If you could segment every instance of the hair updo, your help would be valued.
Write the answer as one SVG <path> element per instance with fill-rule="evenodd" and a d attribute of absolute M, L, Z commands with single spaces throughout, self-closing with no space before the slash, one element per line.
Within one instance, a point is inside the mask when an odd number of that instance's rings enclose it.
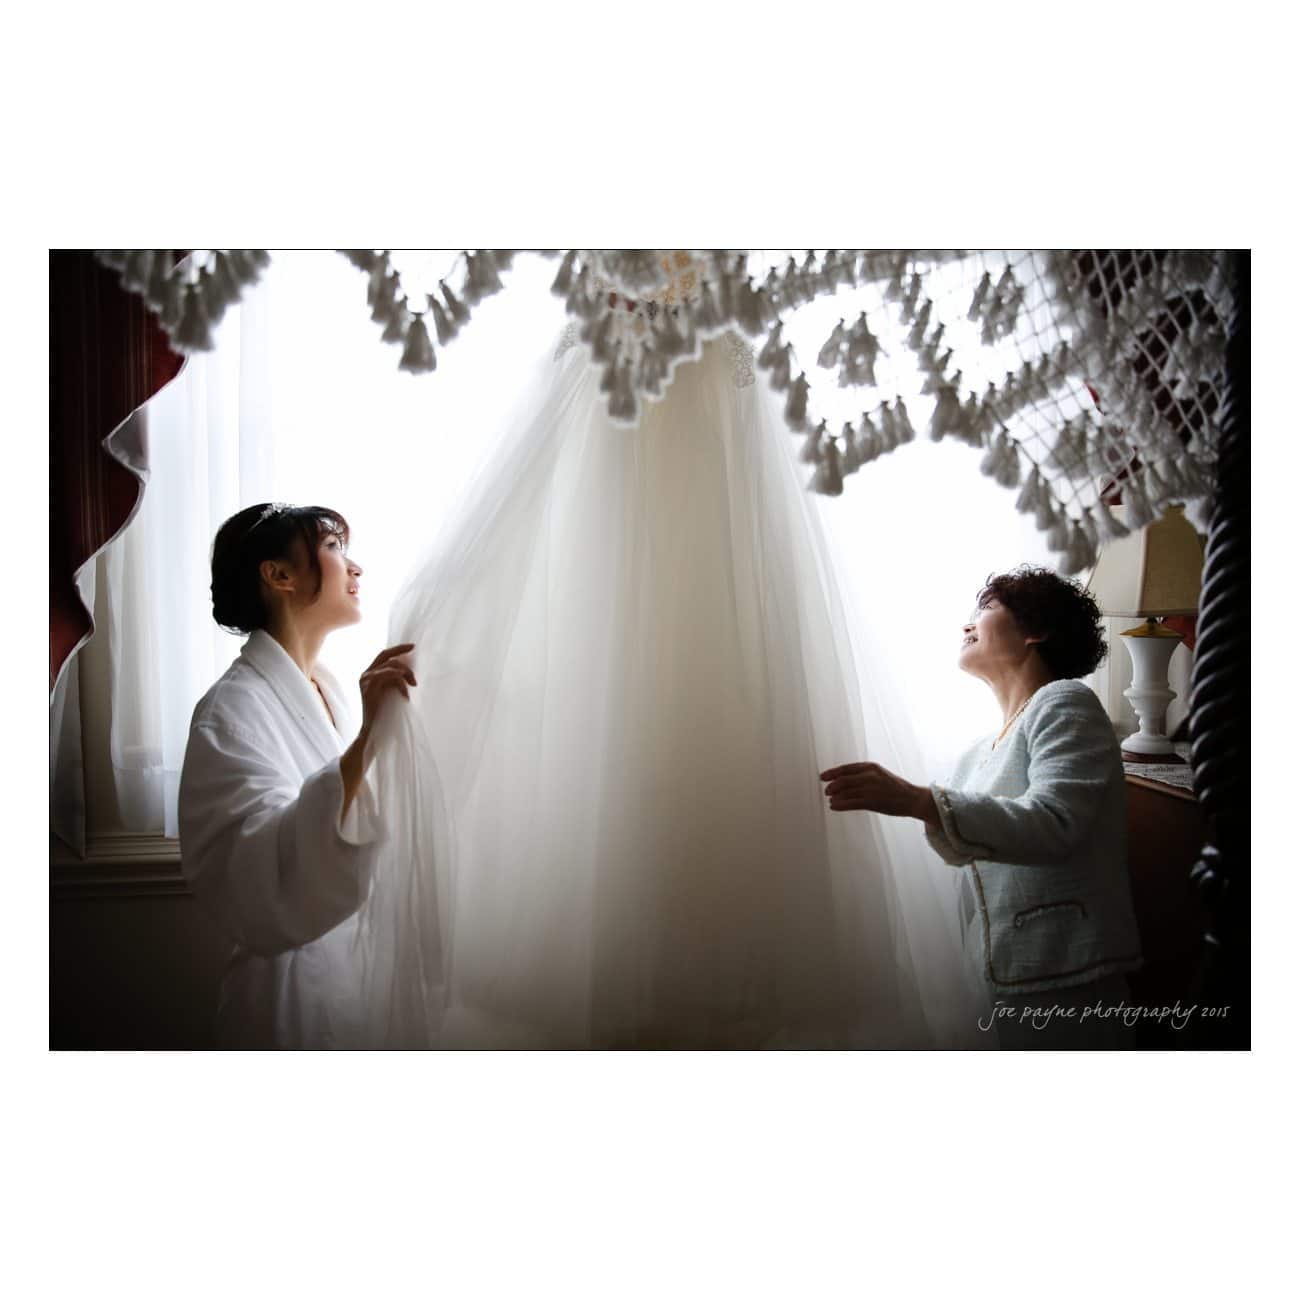
<path fill-rule="evenodd" d="M 265 503 L 247 508 L 228 519 L 217 532 L 212 549 L 212 593 L 214 622 L 230 632 L 246 635 L 266 627 L 270 613 L 263 594 L 260 566 L 265 560 L 292 560 L 295 540 L 302 542 L 308 564 L 316 576 L 316 596 L 320 591 L 321 573 L 317 550 L 326 537 L 337 536 L 345 546 L 349 537 L 349 525 L 338 512 L 319 506 L 298 507 Z"/>
<path fill-rule="evenodd" d="M 1107 655 L 1107 645 L 1100 622 L 1101 614 L 1094 597 L 1079 583 L 1066 579 L 1043 567 L 1023 565 L 1007 573 L 990 576 L 979 593 L 976 604 L 982 608 L 995 597 L 1012 615 L 1023 635 L 1045 637 L 1035 647 L 1054 679 L 1079 678 L 1093 672 Z"/>

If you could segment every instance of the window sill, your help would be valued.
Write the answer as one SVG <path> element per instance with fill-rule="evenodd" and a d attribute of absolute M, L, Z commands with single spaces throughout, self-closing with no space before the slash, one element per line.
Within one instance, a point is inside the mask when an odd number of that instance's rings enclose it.
<path fill-rule="evenodd" d="M 86 858 L 79 858 L 58 841 L 52 841 L 50 878 L 52 898 L 61 899 L 191 896 L 192 892 L 182 874 L 178 840 L 159 835 L 122 833 L 99 833 L 88 838 Z"/>

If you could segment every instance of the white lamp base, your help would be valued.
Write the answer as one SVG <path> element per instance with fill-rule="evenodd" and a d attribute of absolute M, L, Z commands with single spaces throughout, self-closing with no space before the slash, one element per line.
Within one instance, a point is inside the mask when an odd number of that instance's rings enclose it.
<path fill-rule="evenodd" d="M 1122 747 L 1124 754 L 1139 760 L 1181 761 L 1164 731 L 1168 706 L 1177 696 L 1168 686 L 1168 667 L 1174 650 L 1181 641 L 1181 635 L 1148 619 L 1147 623 L 1122 633 L 1132 661 L 1134 682 L 1124 693 L 1139 719 L 1139 730 L 1124 741 Z"/>

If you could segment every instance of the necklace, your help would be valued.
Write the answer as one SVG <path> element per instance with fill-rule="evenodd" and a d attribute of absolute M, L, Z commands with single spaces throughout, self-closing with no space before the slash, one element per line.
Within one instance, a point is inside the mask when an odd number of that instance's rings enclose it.
<path fill-rule="evenodd" d="M 997 746 L 1025 710 L 1036 692 L 1035 689 L 1022 703 L 1007 721 L 992 743 L 988 752 L 981 761 L 981 766 L 988 761 Z"/>

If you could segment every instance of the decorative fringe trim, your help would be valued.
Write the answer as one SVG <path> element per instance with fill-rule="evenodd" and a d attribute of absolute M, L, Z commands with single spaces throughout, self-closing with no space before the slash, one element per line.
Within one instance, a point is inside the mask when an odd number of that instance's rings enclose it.
<path fill-rule="evenodd" d="M 807 400 L 809 389 L 809 384 L 805 373 L 801 371 L 798 377 L 791 383 L 785 409 L 785 419 L 792 430 L 799 431 L 804 427 L 807 411 Z"/>
<path fill-rule="evenodd" d="M 436 369 L 436 356 L 423 317 L 417 315 L 412 318 L 410 326 L 406 333 L 406 342 L 402 357 L 399 363 L 399 369 L 413 373 L 427 373 Z"/>
<path fill-rule="evenodd" d="M 571 250 L 561 250 L 551 289 L 581 329 L 616 421 L 635 421 L 641 400 L 660 397 L 680 360 L 699 355 L 700 342 L 726 330 L 764 341 L 756 359 L 775 392 L 786 392 L 785 419 L 820 447 L 814 488 L 836 496 L 845 477 L 916 436 L 903 398 L 895 392 L 833 438 L 810 410 L 810 385 L 785 337 L 786 313 L 844 286 L 875 285 L 895 305 L 921 374 L 921 392 L 935 399 L 928 425 L 931 440 L 954 437 L 981 449 L 980 469 L 1000 484 L 1018 488 L 1017 510 L 1033 515 L 1069 566 L 1176 502 L 1201 502 L 1212 484 L 1216 438 L 1212 400 L 1224 372 L 1224 314 L 1233 304 L 1226 258 L 1220 253 L 1103 254 L 1098 270 L 1107 283 L 1105 299 L 1094 299 L 1089 264 L 1068 253 L 1032 254 L 1037 287 L 1048 292 L 1034 313 L 1049 309 L 1058 340 L 979 392 L 968 391 L 944 335 L 959 317 L 937 320 L 935 266 L 949 256 L 935 250 L 811 250 L 761 274 L 749 271 L 750 250 L 692 250 L 700 280 L 670 308 L 635 300 L 666 288 L 664 250 Z M 155 311 L 176 347 L 186 352 L 210 349 L 219 320 L 270 263 L 266 250 L 198 250 L 178 273 L 167 250 L 98 250 L 94 256 Z M 469 320 L 472 307 L 503 288 L 502 279 L 518 250 L 466 250 L 463 283 L 442 282 L 417 315 L 386 250 L 340 250 L 367 279 L 367 305 L 386 342 L 402 345 L 401 369 L 418 373 L 436 368 L 434 341 L 445 347 Z M 964 314 L 986 344 L 1023 332 L 1026 290 L 1009 264 L 981 269 Z M 877 386 L 875 363 L 882 350 L 864 309 L 851 326 L 841 317 L 816 354 L 817 367 L 837 372 L 840 386 Z M 1070 491 L 1072 520 L 1054 497 L 1053 481 L 1096 482 L 1113 475 L 1119 450 L 1136 449 L 1141 467 L 1123 480 L 1123 520 L 1097 504 L 1084 508 Z M 1085 379 L 1097 405 L 1067 419 L 1038 465 L 1013 434 L 1027 409 L 1058 401 L 1069 411 Z M 1140 338 L 1153 332 L 1167 342 L 1157 372 L 1134 369 Z M 1034 410 L 1028 436 L 1036 435 L 1044 413 Z M 625 302 L 610 308 L 611 287 Z M 1189 409 L 1208 419 L 1198 426 Z"/>

